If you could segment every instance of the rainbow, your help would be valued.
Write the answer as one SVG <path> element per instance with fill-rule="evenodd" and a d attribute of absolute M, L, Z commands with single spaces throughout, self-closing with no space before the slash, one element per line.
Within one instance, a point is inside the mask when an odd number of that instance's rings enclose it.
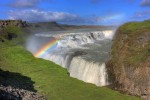
<path fill-rule="evenodd" d="M 54 49 L 57 45 L 57 44 L 60 39 L 61 38 L 56 38 L 51 40 L 43 46 L 34 54 L 32 54 L 36 57 L 41 57 L 48 51 Z"/>

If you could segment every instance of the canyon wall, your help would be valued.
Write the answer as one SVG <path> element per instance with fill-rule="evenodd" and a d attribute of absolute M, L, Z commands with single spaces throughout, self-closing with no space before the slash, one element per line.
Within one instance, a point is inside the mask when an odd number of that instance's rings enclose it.
<path fill-rule="evenodd" d="M 111 57 L 107 64 L 108 74 L 109 72 L 109 77 L 113 84 L 112 85 L 113 88 L 117 90 L 121 91 L 128 94 L 139 96 L 147 100 L 150 100 L 150 21 L 146 21 L 142 22 L 133 22 L 127 23 L 119 27 L 115 35 L 113 42 L 111 54 Z"/>

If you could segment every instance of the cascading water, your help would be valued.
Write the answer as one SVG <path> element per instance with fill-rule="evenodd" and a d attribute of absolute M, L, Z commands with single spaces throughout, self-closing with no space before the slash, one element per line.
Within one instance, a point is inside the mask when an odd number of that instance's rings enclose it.
<path fill-rule="evenodd" d="M 101 63 L 103 64 L 97 62 L 93 62 L 87 61 L 83 59 L 80 57 L 74 57 L 71 62 L 70 66 L 69 71 L 71 77 L 74 77 L 78 79 L 82 80 L 86 82 L 93 83 L 99 86 L 104 86 L 108 84 L 107 79 L 107 74 L 105 66 L 105 63 Z"/>
<path fill-rule="evenodd" d="M 44 55 L 38 57 L 52 61 L 61 66 L 67 69 L 70 74 L 70 76 L 76 78 L 85 82 L 96 84 L 98 86 L 104 86 L 109 84 L 108 79 L 107 70 L 105 66 L 105 62 L 108 60 L 110 47 L 111 47 L 111 39 L 113 35 L 114 32 L 111 30 L 107 30 L 105 31 L 83 32 L 69 33 L 46 34 L 36 34 L 30 38 L 29 38 L 26 46 L 28 50 L 34 54 L 36 52 L 47 42 L 53 39 L 58 38 L 59 38 L 56 45 L 52 49 L 52 46 L 49 47 L 50 49 L 46 51 L 44 51 Z"/>

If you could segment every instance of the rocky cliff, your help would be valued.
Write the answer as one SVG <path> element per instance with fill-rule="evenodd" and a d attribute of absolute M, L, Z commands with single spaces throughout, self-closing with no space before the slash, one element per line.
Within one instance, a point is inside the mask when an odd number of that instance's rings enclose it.
<path fill-rule="evenodd" d="M 112 48 L 110 61 L 108 61 L 107 65 L 109 73 L 110 80 L 112 83 L 113 88 L 128 94 L 139 96 L 147 100 L 150 100 L 150 22 L 148 19 L 147 21 L 141 22 L 133 22 L 127 23 L 119 27 L 114 38 Z"/>
<path fill-rule="evenodd" d="M 11 25 L 12 26 L 24 27 L 28 25 L 27 24 L 26 21 L 18 20 L 0 20 L 0 28 L 3 28 Z"/>

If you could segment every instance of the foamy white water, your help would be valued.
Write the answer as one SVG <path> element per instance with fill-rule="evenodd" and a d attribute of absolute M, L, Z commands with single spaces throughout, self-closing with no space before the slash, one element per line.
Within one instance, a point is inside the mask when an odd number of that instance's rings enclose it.
<path fill-rule="evenodd" d="M 109 84 L 108 79 L 107 70 L 105 66 L 105 62 L 108 60 L 110 47 L 111 47 L 111 41 L 114 32 L 111 30 L 108 30 L 104 31 L 84 32 L 71 33 L 67 33 L 47 34 L 37 34 L 29 39 L 26 47 L 27 47 L 28 50 L 33 53 L 37 51 L 41 48 L 43 44 L 51 38 L 61 38 L 57 44 L 57 45 L 53 50 L 46 52 L 46 54 L 41 58 L 52 61 L 61 66 L 67 69 L 70 74 L 70 76 L 78 79 L 88 83 L 92 83 L 98 86 L 104 86 Z"/>

